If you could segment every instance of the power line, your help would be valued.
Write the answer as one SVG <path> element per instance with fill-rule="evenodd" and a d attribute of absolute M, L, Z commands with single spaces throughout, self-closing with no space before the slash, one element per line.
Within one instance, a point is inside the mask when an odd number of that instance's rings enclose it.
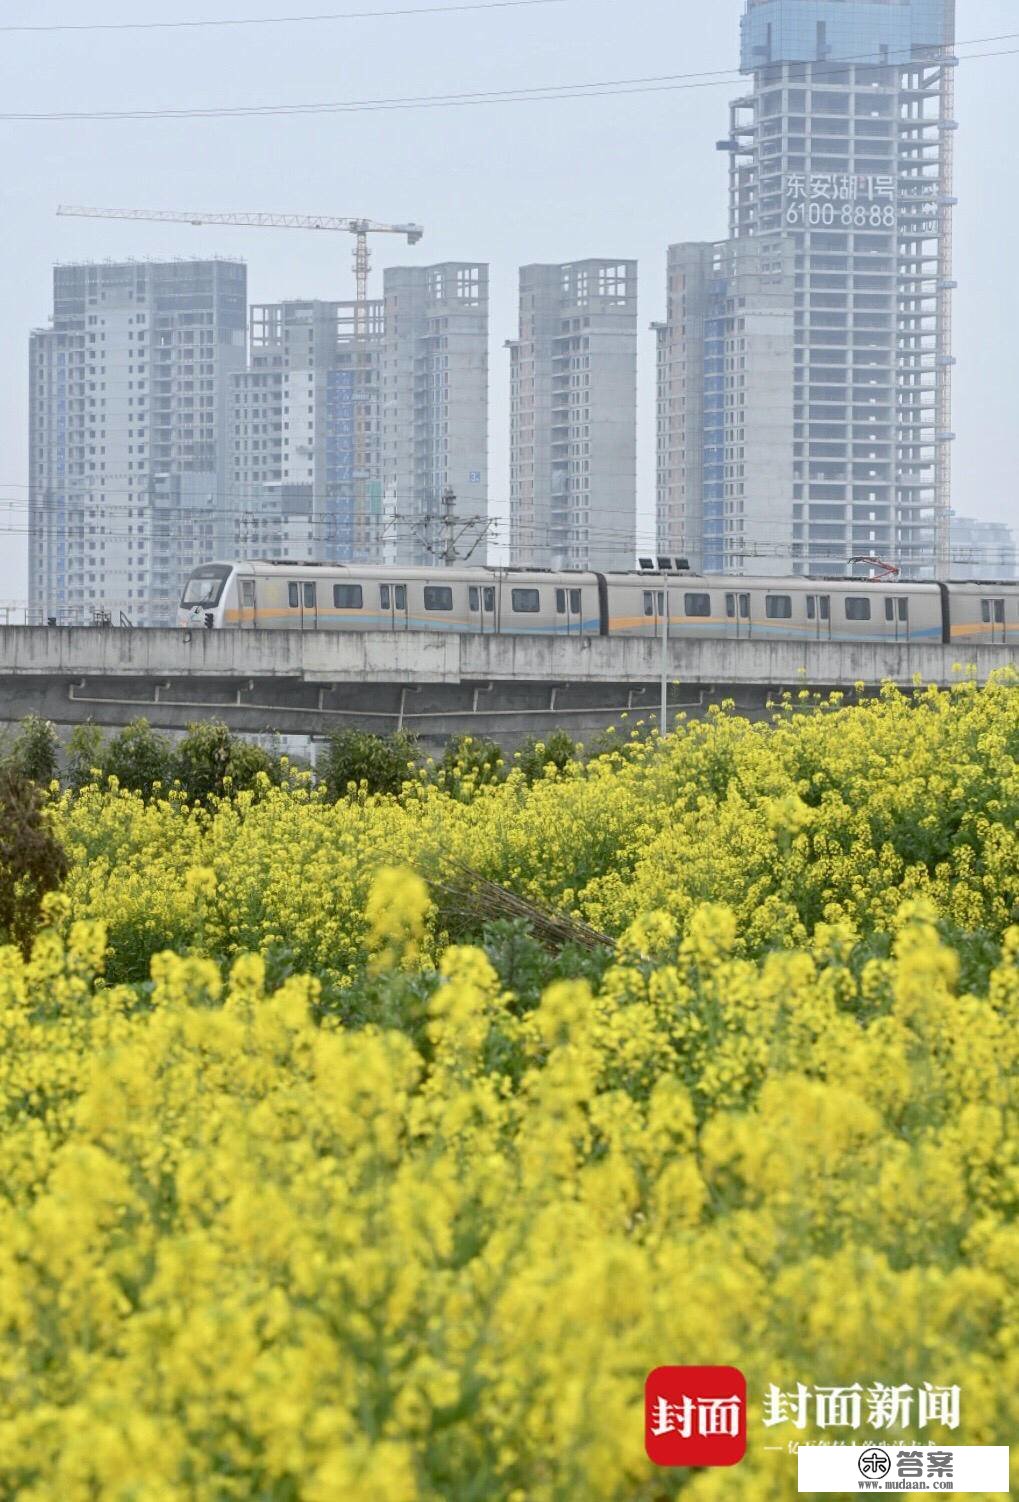
<path fill-rule="evenodd" d="M 338 113 L 355 113 L 436 108 L 456 108 L 481 104 L 528 103 L 662 92 L 671 92 L 733 85 L 745 81 L 745 76 L 731 69 L 574 83 L 510 87 L 501 90 L 298 104 L 278 104 L 231 106 L 205 106 L 151 109 L 26 112 L 0 112 L 0 122 L 19 122 L 164 120 L 261 118 Z M 867 62 L 883 66 L 939 66 L 940 58 L 910 59 L 908 64 L 890 64 L 871 56 L 839 60 L 843 63 Z M 959 61 L 1019 54 L 1019 48 L 968 54 Z M 999 38 L 978 38 L 953 45 L 968 46 Z M 1002 34 L 1001 40 L 1019 37 L 1019 33 Z"/>
<path fill-rule="evenodd" d="M 468 0 L 468 3 L 435 5 L 384 10 L 278 16 L 136 22 L 25 24 L 0 24 L 0 33 L 13 34 L 21 33 L 36 34 L 59 33 L 218 29 L 282 25 L 325 23 L 363 19 L 377 19 L 473 11 L 483 11 L 567 3 L 567 0 Z"/>

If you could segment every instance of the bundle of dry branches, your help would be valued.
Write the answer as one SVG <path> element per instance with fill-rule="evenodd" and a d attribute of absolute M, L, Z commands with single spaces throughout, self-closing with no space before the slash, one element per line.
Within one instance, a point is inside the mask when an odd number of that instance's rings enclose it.
<path fill-rule="evenodd" d="M 495 920 L 524 920 L 536 940 L 553 954 L 572 944 L 593 951 L 603 948 L 615 949 L 614 940 L 572 916 L 544 908 L 489 879 L 467 864 L 447 856 L 437 873 L 422 870 L 448 928 L 452 931 L 475 931 Z"/>

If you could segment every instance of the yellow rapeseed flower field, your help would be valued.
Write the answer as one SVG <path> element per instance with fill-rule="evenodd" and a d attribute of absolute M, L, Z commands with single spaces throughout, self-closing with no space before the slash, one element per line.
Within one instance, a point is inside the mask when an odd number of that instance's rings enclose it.
<path fill-rule="evenodd" d="M 1019 1133 L 1015 1124 L 1019 1005 L 1019 694 L 1001 682 L 815 710 L 754 725 L 723 713 L 527 784 L 409 781 L 400 799 L 356 796 L 331 804 L 303 779 L 191 809 L 174 793 L 147 803 L 110 785 L 54 797 L 53 821 L 73 864 L 29 959 L 0 948 L 0 1497 L 5 1502 L 513 1502 L 783 1502 L 797 1493 L 789 1442 L 819 1431 L 762 1423 L 768 1385 L 958 1386 L 960 1427 L 931 1427 L 927 1442 L 1007 1444 L 1019 1425 Z M 746 1373 L 751 1398 L 748 1457 L 733 1470 L 659 1471 L 644 1457 L 642 1381 L 657 1364 L 734 1364 Z M 517 935 L 465 935 L 436 875 L 454 862 L 613 937 L 611 952 L 513 966 Z"/>

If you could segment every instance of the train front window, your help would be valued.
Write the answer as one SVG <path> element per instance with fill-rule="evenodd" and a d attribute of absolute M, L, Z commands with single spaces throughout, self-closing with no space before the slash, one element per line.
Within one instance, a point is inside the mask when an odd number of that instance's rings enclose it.
<path fill-rule="evenodd" d="M 195 569 L 186 583 L 181 598 L 181 605 L 186 607 L 195 606 L 215 607 L 219 602 L 227 579 L 231 571 L 230 565 L 209 564 Z"/>

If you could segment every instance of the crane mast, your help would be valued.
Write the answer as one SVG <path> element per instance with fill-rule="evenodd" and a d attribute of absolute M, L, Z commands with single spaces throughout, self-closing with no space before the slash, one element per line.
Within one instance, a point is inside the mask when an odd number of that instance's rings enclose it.
<path fill-rule="evenodd" d="M 369 335 L 368 286 L 370 263 L 369 234 L 395 234 L 405 237 L 408 244 L 417 244 L 425 232 L 417 223 L 388 224 L 357 217 L 241 212 L 213 212 L 178 210 L 116 209 L 63 205 L 57 208 L 58 216 L 184 224 L 200 227 L 209 225 L 349 233 L 356 237 L 353 256 L 355 277 L 354 332 L 354 387 L 353 410 L 354 432 L 354 547 L 365 551 L 373 540 L 367 501 L 367 439 L 370 408 L 368 387 L 369 361 L 368 341 Z M 313 512 L 318 501 L 313 498 Z"/>

